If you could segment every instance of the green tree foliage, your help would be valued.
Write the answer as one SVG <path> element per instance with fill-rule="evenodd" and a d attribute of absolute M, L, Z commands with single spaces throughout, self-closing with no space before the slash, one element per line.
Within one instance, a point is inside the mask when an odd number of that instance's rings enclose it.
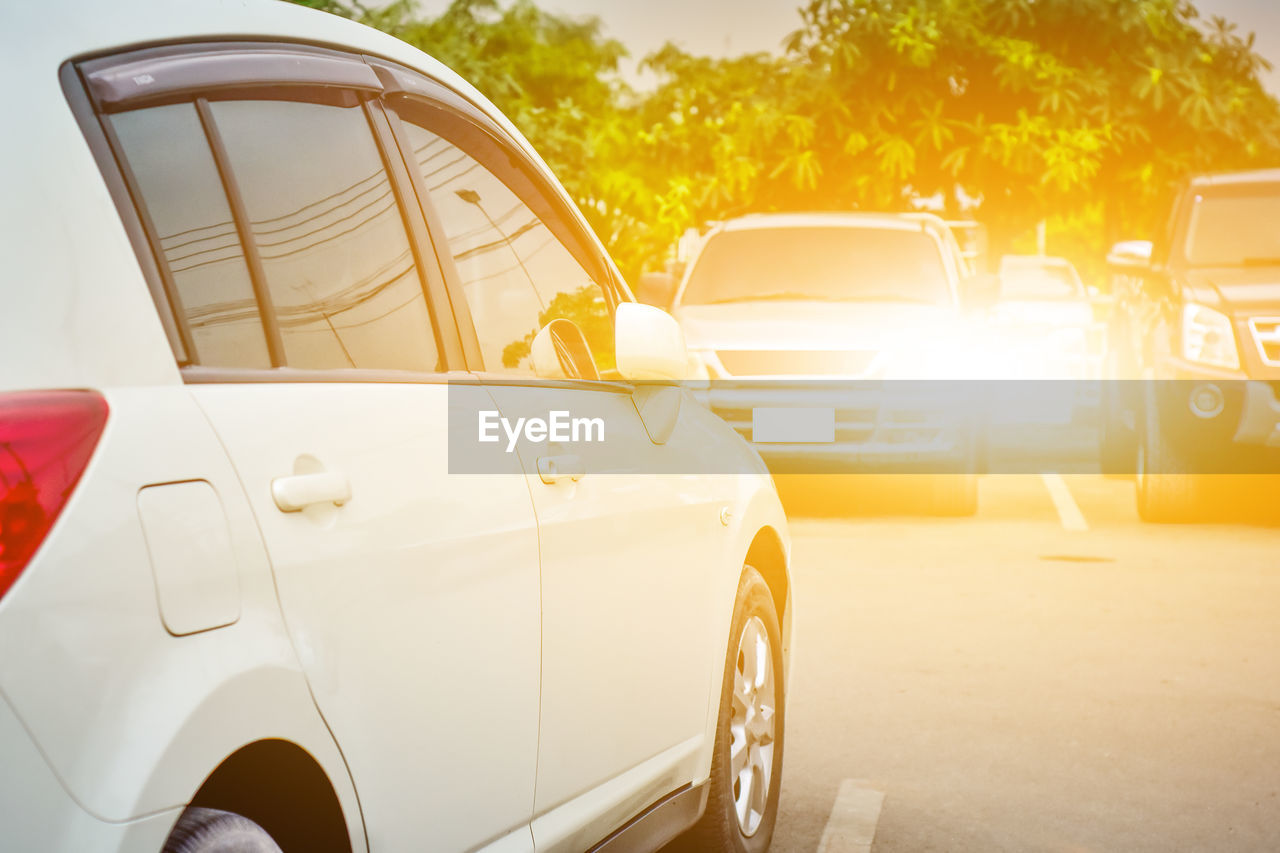
<path fill-rule="evenodd" d="M 646 213 L 656 205 L 650 190 L 626 164 L 634 155 L 635 126 L 629 106 L 634 96 L 618 75 L 619 62 L 628 55 L 620 42 L 605 36 L 599 18 L 555 15 L 541 10 L 530 0 L 501 3 L 496 0 L 454 0 L 437 18 L 422 17 L 411 0 L 376 7 L 350 0 L 294 0 L 380 28 L 418 48 L 450 67 L 492 101 L 529 139 L 573 197 L 599 236 L 616 251 L 620 261 L 651 250 L 651 238 L 642 250 L 636 243 L 637 210 Z"/>
<path fill-rule="evenodd" d="M 954 212 L 963 200 L 978 201 L 977 217 L 990 226 L 996 252 L 1016 245 L 1040 219 L 1081 257 L 1100 257 L 1106 240 L 1152 233 L 1164 211 L 1164 198 L 1178 180 L 1193 172 L 1280 164 L 1280 107 L 1258 82 L 1265 63 L 1229 22 L 1202 19 L 1188 0 L 805 0 L 784 52 L 717 59 L 693 56 L 670 44 L 643 60 L 658 85 L 642 94 L 628 89 L 617 73 L 625 53 L 594 18 L 576 19 L 543 12 L 529 0 L 457 0 L 437 19 L 420 19 L 407 1 L 373 9 L 349 0 L 308 0 L 308 4 L 347 14 L 392 32 L 455 68 L 504 110 L 548 160 L 631 280 L 644 268 L 654 268 L 683 229 L 750 210 L 811 209 L 902 209 L 919 197 L 940 196 Z"/>
<path fill-rule="evenodd" d="M 495 0 L 455 0 L 441 16 L 431 20 L 412 20 L 400 27 L 396 35 L 427 52 L 455 70 L 497 104 L 534 143 L 556 172 L 565 176 L 590 168 L 602 146 L 598 144 L 623 89 L 617 74 L 619 60 L 627 54 L 620 43 L 602 36 L 602 25 L 597 18 L 576 19 L 544 13 L 529 0 L 517 0 L 504 8 Z"/>
<path fill-rule="evenodd" d="M 789 56 L 812 69 L 825 84 L 811 108 L 820 125 L 816 143 L 830 193 L 852 204 L 882 205 L 898 193 L 954 195 L 957 188 L 982 201 L 980 215 L 1005 240 L 1039 218 L 1076 214 L 1100 202 L 1111 231 L 1097 239 L 1153 228 L 1169 187 L 1187 173 L 1276 163 L 1280 150 L 1280 110 L 1258 81 L 1264 63 L 1253 50 L 1252 37 L 1242 39 L 1226 21 L 1201 22 L 1192 3 L 1179 0 L 811 0 L 802 9 L 803 26 L 789 39 Z M 860 134 L 868 140 L 851 151 L 841 147 L 841 139 Z"/>
<path fill-rule="evenodd" d="M 545 310 L 539 313 L 537 328 L 532 330 L 523 338 L 505 346 L 501 357 L 505 367 L 516 367 L 531 354 L 533 341 L 539 330 L 555 319 L 564 319 L 573 323 L 582 333 L 595 360 L 597 369 L 603 373 L 614 369 L 614 330 L 608 308 L 601 298 L 599 287 L 592 284 L 571 292 L 567 291 L 557 293 Z"/>

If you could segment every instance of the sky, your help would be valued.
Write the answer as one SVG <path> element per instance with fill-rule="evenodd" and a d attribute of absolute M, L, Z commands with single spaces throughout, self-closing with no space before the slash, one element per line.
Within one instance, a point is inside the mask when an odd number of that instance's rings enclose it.
<path fill-rule="evenodd" d="M 801 25 L 797 10 L 801 0 L 534 0 L 547 11 L 578 15 L 595 15 L 603 21 L 607 35 L 621 41 L 631 53 L 633 63 L 671 39 L 692 53 L 721 56 L 760 51 L 778 51 L 782 40 Z M 1263 79 L 1270 91 L 1280 96 L 1280 0 L 1194 0 L 1204 19 L 1216 14 L 1238 23 L 1241 33 L 1256 32 L 1258 52 L 1275 66 Z M 448 0 L 418 0 L 421 10 L 434 15 L 448 6 Z"/>

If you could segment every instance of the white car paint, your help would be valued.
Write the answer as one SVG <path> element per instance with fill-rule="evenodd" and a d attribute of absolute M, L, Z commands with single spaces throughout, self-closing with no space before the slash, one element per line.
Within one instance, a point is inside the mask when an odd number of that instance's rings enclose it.
<path fill-rule="evenodd" d="M 57 0 L 6 9 L 0 68 L 14 81 L 7 109 L 19 121 L 0 137 L 0 255 L 4 262 L 6 307 L 0 318 L 0 396 L 24 389 L 89 388 L 104 395 L 111 413 L 92 460 L 53 529 L 0 606 L 0 819 L 5 845 L 25 850 L 157 850 L 179 813 L 211 772 L 246 743 L 276 737 L 306 750 L 333 786 L 354 849 L 568 850 L 600 840 L 670 789 L 706 781 L 734 590 L 749 547 L 759 535 L 790 559 L 785 517 L 758 459 L 720 423 L 686 405 L 670 451 L 695 455 L 711 435 L 748 473 L 716 477 L 585 476 L 579 483 L 548 486 L 522 458 L 504 475 L 450 475 L 445 459 L 446 387 L 385 382 L 184 384 L 117 208 L 58 80 L 68 59 L 155 42 L 250 38 L 331 45 L 399 61 L 463 93 L 520 140 L 518 132 L 457 75 L 394 38 L 328 15 L 277 2 L 125 0 L 107 7 Z M 227 532 L 201 553 L 233 555 L 234 565 L 202 564 L 189 581 L 174 571 L 172 535 L 151 490 L 195 483 L 174 492 L 203 515 L 193 527 Z M 351 499 L 284 513 L 273 497 L 272 482 L 324 471 L 346 479 Z M 498 406 L 514 387 L 476 388 L 476 406 Z M 236 589 L 235 609 L 204 597 L 211 584 L 222 595 Z M 636 446 L 653 449 L 638 418 L 630 424 Z M 788 642 L 790 608 L 780 615 Z"/>
<path fill-rule="evenodd" d="M 449 389 L 443 385 L 355 384 L 336 394 L 324 382 L 295 385 L 199 385 L 191 390 L 221 438 L 250 497 L 274 571 L 281 609 L 316 700 L 356 779 L 373 849 L 395 845 L 428 819 L 440 849 L 470 849 L 525 825 L 532 810 L 538 738 L 539 592 L 538 533 L 527 487 L 513 458 L 509 475 L 448 475 L 446 420 L 440 414 L 467 393 L 476 409 L 493 405 L 483 388 Z M 352 498 L 343 507 L 317 503 L 296 514 L 277 511 L 267 486 L 273 479 L 316 469 L 351 478 Z"/>

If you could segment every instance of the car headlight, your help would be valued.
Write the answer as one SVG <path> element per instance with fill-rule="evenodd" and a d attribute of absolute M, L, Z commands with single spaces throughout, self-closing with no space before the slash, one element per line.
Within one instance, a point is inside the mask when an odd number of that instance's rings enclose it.
<path fill-rule="evenodd" d="M 1238 369 L 1240 365 L 1233 327 L 1230 318 L 1220 312 L 1202 305 L 1192 303 L 1184 306 L 1182 322 L 1182 354 L 1187 360 L 1207 365 L 1230 369 Z"/>

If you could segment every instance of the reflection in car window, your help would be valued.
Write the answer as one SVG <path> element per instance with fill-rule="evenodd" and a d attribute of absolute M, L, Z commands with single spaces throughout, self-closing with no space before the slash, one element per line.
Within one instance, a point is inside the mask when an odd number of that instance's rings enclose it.
<path fill-rule="evenodd" d="M 111 123 L 136 180 L 156 232 L 163 262 L 169 269 L 192 336 L 195 360 L 210 366 L 244 368 L 270 368 L 267 345 L 243 252 L 218 172 L 194 105 L 183 103 L 127 112 L 111 117 Z"/>
<path fill-rule="evenodd" d="M 241 193 L 279 323 L 288 366 L 315 369 L 357 368 L 438 371 L 438 353 L 419 275 L 396 200 L 362 108 L 279 101 L 223 101 L 210 104 Z"/>
<path fill-rule="evenodd" d="M 540 218 L 502 181 L 477 160 L 447 140 L 419 126 L 404 125 L 427 192 L 443 223 L 447 243 L 460 277 L 487 371 L 531 373 L 530 345 L 536 332 L 552 319 L 563 318 L 574 322 L 585 335 L 599 370 L 604 371 L 614 368 L 612 322 L 603 291 Z"/>
<path fill-rule="evenodd" d="M 751 229 L 721 232 L 712 237 L 699 257 L 680 302 L 687 305 L 760 300 L 889 301 L 947 303 L 953 300 L 946 271 L 937 241 L 924 231 L 881 228 L 819 226 Z"/>

